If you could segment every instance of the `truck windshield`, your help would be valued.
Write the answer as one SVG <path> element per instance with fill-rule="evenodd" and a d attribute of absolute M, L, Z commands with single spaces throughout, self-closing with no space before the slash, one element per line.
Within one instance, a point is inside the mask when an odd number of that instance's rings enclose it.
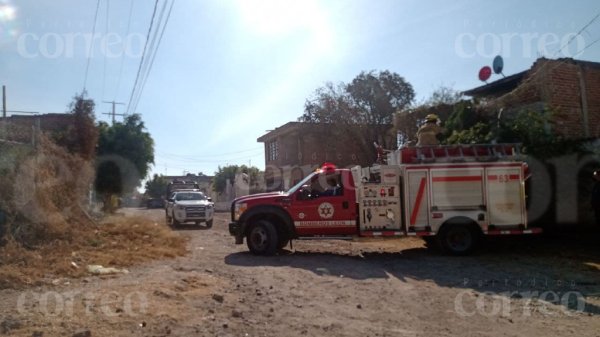
<path fill-rule="evenodd" d="M 206 198 L 204 194 L 202 193 L 177 193 L 175 197 L 175 198 L 178 201 L 193 200 L 205 200 Z"/>
<path fill-rule="evenodd" d="M 312 178 L 313 177 L 317 174 L 319 173 L 317 172 L 313 172 L 299 182 L 288 190 L 286 193 L 291 194 L 295 192 L 301 187 L 306 184 L 310 182 Z"/>

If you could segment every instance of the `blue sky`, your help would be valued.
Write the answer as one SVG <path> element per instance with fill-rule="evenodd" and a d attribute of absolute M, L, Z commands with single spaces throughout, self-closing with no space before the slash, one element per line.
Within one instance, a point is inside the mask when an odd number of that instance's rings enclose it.
<path fill-rule="evenodd" d="M 313 1 L 175 0 L 174 8 L 136 111 L 141 114 L 156 143 L 155 173 L 180 174 L 184 171 L 212 174 L 220 164 L 249 164 L 264 167 L 263 146 L 255 141 L 268 130 L 297 119 L 302 113 L 304 102 L 315 89 L 327 82 L 349 82 L 362 70 L 390 70 L 398 73 L 414 86 L 418 100 L 426 99 L 441 84 L 464 90 L 483 84 L 476 78 L 480 67 L 491 64 L 496 53 L 504 56 L 506 75 L 528 69 L 538 56 L 574 56 L 579 59 L 600 61 L 600 42 L 580 51 L 600 37 L 600 18 L 575 39 L 570 38 L 600 11 L 600 1 L 439 1 L 347 0 Z M 101 0 L 92 52 L 87 48 L 85 36 L 91 37 L 96 0 L 11 1 L 0 0 L 0 82 L 7 86 L 8 109 L 47 112 L 64 112 L 72 97 L 83 89 L 87 59 L 91 55 L 86 88 L 90 97 L 97 102 L 97 119 L 109 121 L 109 117 L 101 114 L 112 108 L 101 101 L 129 102 L 154 1 L 134 0 L 129 33 L 127 29 L 131 0 Z M 117 106 L 117 112 L 124 113 L 125 107 Z M 159 13 L 165 1 L 159 0 Z M 570 39 L 570 44 L 558 51 Z"/>

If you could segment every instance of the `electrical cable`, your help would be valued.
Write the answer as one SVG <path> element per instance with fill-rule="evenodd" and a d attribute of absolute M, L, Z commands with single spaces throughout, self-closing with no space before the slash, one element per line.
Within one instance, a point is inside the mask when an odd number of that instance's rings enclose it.
<path fill-rule="evenodd" d="M 139 80 L 140 74 L 146 53 L 149 40 L 155 18 L 159 0 L 155 0 L 153 12 L 149 26 L 144 47 L 142 54 L 135 81 L 132 90 L 127 108 L 126 114 L 131 114 L 129 113 L 131 106 L 132 100 Z"/>
<path fill-rule="evenodd" d="M 173 0 L 170 7 L 164 24 L 163 24 L 161 32 L 154 52 L 151 57 L 150 64 L 145 77 L 144 78 L 138 97 L 134 105 L 134 112 L 137 107 L 140 99 L 143 92 L 149 76 L 152 70 L 155 58 L 161 43 L 167 26 L 169 21 L 174 4 L 176 0 Z"/>
<path fill-rule="evenodd" d="M 120 65 L 118 78 L 116 87 L 113 99 L 113 101 L 116 101 L 116 97 L 120 89 L 124 63 L 125 57 L 124 52 L 121 56 L 121 60 Z M 133 0 L 130 0 L 130 6 L 126 31 L 125 38 L 127 38 L 130 32 L 130 28 L 133 9 L 133 4 L 134 4 Z"/>
<path fill-rule="evenodd" d="M 83 90 L 82 95 L 85 94 L 89 70 L 90 63 L 91 59 L 91 54 L 93 50 L 93 45 L 95 44 L 91 43 L 90 44 L 90 45 L 87 56 L 87 61 L 84 78 Z M 97 2 L 94 20 L 92 32 L 92 42 L 94 38 L 99 9 L 100 5 L 100 0 L 97 0 Z"/>

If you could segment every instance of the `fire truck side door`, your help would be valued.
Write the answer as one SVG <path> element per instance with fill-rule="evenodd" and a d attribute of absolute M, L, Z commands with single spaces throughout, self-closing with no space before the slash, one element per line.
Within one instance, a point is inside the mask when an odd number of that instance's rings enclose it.
<path fill-rule="evenodd" d="M 333 174 L 320 174 L 316 176 L 311 180 L 311 184 L 302 188 L 295 194 L 290 211 L 295 224 L 298 235 L 353 235 L 357 233 L 355 193 L 354 187 L 345 185 L 340 173 Z"/>

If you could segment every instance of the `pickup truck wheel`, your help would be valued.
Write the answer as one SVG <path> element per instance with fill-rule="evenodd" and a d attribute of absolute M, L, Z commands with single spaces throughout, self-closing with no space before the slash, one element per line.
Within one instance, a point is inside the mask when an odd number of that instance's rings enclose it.
<path fill-rule="evenodd" d="M 213 220 L 210 220 L 206 222 L 206 228 L 212 228 L 213 224 Z"/>
<path fill-rule="evenodd" d="M 276 228 L 269 221 L 263 220 L 259 220 L 251 227 L 247 235 L 247 244 L 249 249 L 253 254 L 260 255 L 272 255 L 276 252 L 278 241 Z"/>
<path fill-rule="evenodd" d="M 176 227 L 180 225 L 180 222 L 176 220 L 174 216 L 172 217 L 171 218 L 171 225 L 172 227 Z"/>
<path fill-rule="evenodd" d="M 443 227 L 439 233 L 440 237 L 439 237 L 441 245 L 444 251 L 450 254 L 461 256 L 470 254 L 474 249 L 476 245 L 478 237 L 477 233 L 467 224 L 458 223 L 456 224 L 449 224 Z"/>

